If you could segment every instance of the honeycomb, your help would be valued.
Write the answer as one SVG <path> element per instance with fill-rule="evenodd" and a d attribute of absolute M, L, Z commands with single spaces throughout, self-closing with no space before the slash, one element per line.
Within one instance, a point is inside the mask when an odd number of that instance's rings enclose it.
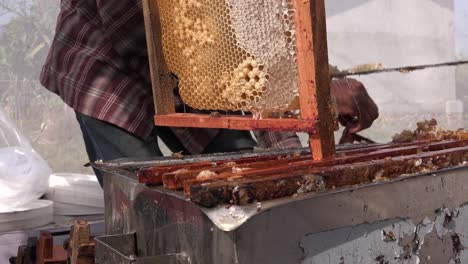
<path fill-rule="evenodd" d="M 294 98 L 298 96 L 298 82 L 296 60 L 296 46 L 294 22 L 294 11 L 291 0 L 156 0 L 159 7 L 162 29 L 164 55 L 170 69 L 180 80 L 180 95 L 187 105 L 200 110 L 240 110 L 253 113 L 255 117 L 261 118 L 263 113 L 292 110 Z"/>

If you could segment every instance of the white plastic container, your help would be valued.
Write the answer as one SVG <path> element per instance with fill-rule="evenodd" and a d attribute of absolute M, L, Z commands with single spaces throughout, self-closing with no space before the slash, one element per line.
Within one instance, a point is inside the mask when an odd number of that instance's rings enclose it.
<path fill-rule="evenodd" d="M 94 207 L 90 206 L 78 205 L 64 203 L 54 202 L 54 213 L 55 215 L 66 216 L 83 216 L 100 215 L 104 215 L 104 207 Z"/>
<path fill-rule="evenodd" d="M 55 205 L 55 215 L 87 215 L 104 214 L 104 196 L 103 191 L 94 175 L 73 174 L 67 173 L 58 173 L 56 174 L 52 174 L 49 179 L 49 189 L 46 194 L 48 199 L 54 201 Z"/>
<path fill-rule="evenodd" d="M 11 211 L 7 211 L 0 212 L 0 232 L 6 232 L 24 230 L 31 229 L 39 227 L 44 226 L 53 222 L 53 202 L 46 200 L 37 200 L 22 206 L 12 209 L 8 209 Z"/>

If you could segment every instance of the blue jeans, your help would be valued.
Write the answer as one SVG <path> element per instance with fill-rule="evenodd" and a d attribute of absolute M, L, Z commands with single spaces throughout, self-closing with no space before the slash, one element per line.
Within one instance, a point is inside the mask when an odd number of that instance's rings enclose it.
<path fill-rule="evenodd" d="M 170 129 L 165 127 L 155 127 L 148 138 L 144 140 L 112 124 L 75 112 L 79 124 L 82 132 L 85 145 L 88 156 L 91 162 L 98 160 L 108 161 L 123 158 L 144 158 L 149 159 L 163 155 L 159 147 L 157 138 L 160 137 L 172 152 L 177 152 L 181 151 L 186 155 L 190 155 Z M 256 143 L 253 139 L 248 131 L 222 130 L 205 149 L 204 154 L 224 152 L 247 151 L 253 150 Z M 93 169 L 101 185 L 102 187 L 102 174 L 99 170 Z"/>

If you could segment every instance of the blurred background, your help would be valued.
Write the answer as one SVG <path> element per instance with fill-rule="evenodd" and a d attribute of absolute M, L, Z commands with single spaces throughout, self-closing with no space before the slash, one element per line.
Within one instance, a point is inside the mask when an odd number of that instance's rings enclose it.
<path fill-rule="evenodd" d="M 59 8 L 60 1 L 54 0 L 20 0 L 0 0 L 0 107 L 24 135 L 28 138 L 35 149 L 48 163 L 54 172 L 91 172 L 82 166 L 86 161 L 84 146 L 77 123 L 74 117 L 74 112 L 64 105 L 59 98 L 40 86 L 38 79 L 42 65 L 45 60 L 50 45 L 54 35 L 55 23 Z"/>
<path fill-rule="evenodd" d="M 386 67 L 391 67 L 442 62 L 468 58 L 468 1 L 461 0 L 326 0 L 328 23 L 330 63 L 344 69 L 367 63 L 381 63 Z M 43 89 L 37 80 L 53 36 L 60 0 L 15 1 L 0 0 L 0 107 L 30 141 L 34 148 L 49 164 L 53 172 L 91 173 L 90 169 L 82 167 L 87 161 L 81 134 L 73 112 L 56 96 Z M 431 69 L 407 74 L 395 73 L 379 74 L 357 78 L 365 84 L 369 92 L 379 106 L 381 115 L 372 128 L 362 134 L 380 142 L 390 141 L 392 136 L 404 129 L 414 129 L 416 122 L 433 117 L 437 118 L 444 128 L 468 127 L 466 115 L 468 111 L 468 66 Z M 464 102 L 464 111 L 460 110 L 460 102 Z M 457 113 L 448 117 L 447 110 Z"/>
<path fill-rule="evenodd" d="M 386 67 L 396 67 L 410 65 L 428 64 L 459 60 L 468 58 L 468 1 L 462 0 L 349 0 L 345 1 L 335 0 L 326 0 L 327 8 L 330 63 L 336 65 L 342 70 L 359 64 L 372 63 L 381 63 Z M 455 129 L 468 126 L 462 113 L 468 113 L 468 90 L 466 77 L 468 70 L 466 66 L 429 69 L 406 74 L 390 73 L 356 77 L 365 84 L 370 94 L 379 106 L 381 115 L 372 128 L 361 134 L 381 142 L 389 141 L 394 134 L 404 129 L 414 129 L 415 122 L 434 117 L 445 128 Z M 447 112 L 455 114 L 447 117 Z M 464 111 L 462 104 L 464 100 Z"/>

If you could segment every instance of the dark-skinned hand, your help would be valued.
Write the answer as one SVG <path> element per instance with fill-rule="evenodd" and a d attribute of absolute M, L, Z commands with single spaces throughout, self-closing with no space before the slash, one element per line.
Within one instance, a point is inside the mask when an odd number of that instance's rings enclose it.
<path fill-rule="evenodd" d="M 338 120 L 341 125 L 345 127 L 345 131 L 342 137 L 353 135 L 370 127 L 380 114 L 377 106 L 371 97 L 370 97 L 362 83 L 354 79 L 348 78 L 344 78 L 342 79 L 333 79 L 331 83 L 331 94 L 335 97 L 338 110 Z"/>

